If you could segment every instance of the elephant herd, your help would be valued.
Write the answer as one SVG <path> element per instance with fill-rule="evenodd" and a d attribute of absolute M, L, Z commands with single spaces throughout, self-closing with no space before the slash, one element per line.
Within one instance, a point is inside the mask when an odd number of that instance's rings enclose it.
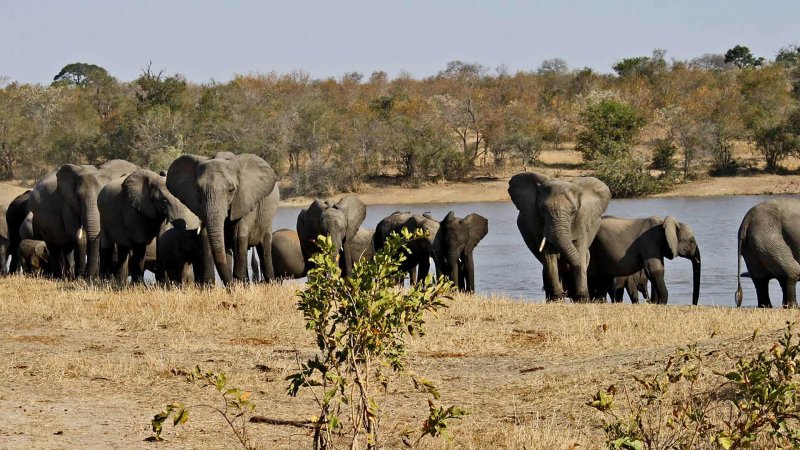
<path fill-rule="evenodd" d="M 159 174 L 123 160 L 111 160 L 99 166 L 67 164 L 41 178 L 34 188 L 15 198 L 6 209 L 0 224 L 0 271 L 36 273 L 57 278 L 114 279 L 119 282 L 143 283 L 145 269 L 154 273 L 157 282 L 214 284 L 217 276 L 225 283 L 304 277 L 310 268 L 310 258 L 317 249 L 314 241 L 318 235 L 328 235 L 339 250 L 339 262 L 345 276 L 350 275 L 354 263 L 380 249 L 389 234 L 403 229 L 425 229 L 429 234 L 408 244 L 409 252 L 402 268 L 415 280 L 428 274 L 432 257 L 438 273 L 452 278 L 464 290 L 474 290 L 473 249 L 488 232 L 488 220 L 473 213 L 462 220 L 451 213 L 440 222 L 430 216 L 398 212 L 380 222 L 376 231 L 360 227 L 366 218 L 366 206 L 351 194 L 334 203 L 317 199 L 297 216 L 297 230 L 273 230 L 271 226 L 281 200 L 274 170 L 256 155 L 220 152 L 212 158 L 186 154 L 173 161 L 168 170 Z M 256 250 L 248 264 L 247 254 L 250 249 Z"/>
<path fill-rule="evenodd" d="M 356 197 L 348 194 L 335 203 L 316 199 L 298 214 L 296 230 L 271 230 L 281 196 L 273 169 L 257 155 L 220 152 L 210 158 L 186 154 L 173 161 L 168 170 L 159 174 L 123 160 L 111 160 L 99 166 L 66 164 L 43 177 L 33 189 L 18 196 L 8 205 L 0 223 L 0 271 L 38 273 L 57 278 L 115 279 L 119 282 L 142 282 L 145 270 L 153 272 L 158 282 L 214 284 L 217 276 L 225 283 L 304 277 L 310 268 L 317 235 L 327 235 L 338 250 L 342 273 L 348 277 L 357 261 L 374 256 L 392 232 L 423 230 L 426 236 L 409 241 L 401 268 L 414 283 L 430 274 L 432 259 L 436 275 L 451 279 L 461 291 L 475 291 L 473 250 L 488 233 L 488 219 L 474 213 L 458 219 L 452 211 L 439 221 L 427 213 L 395 212 L 379 222 L 374 229 L 363 228 L 367 207 Z M 610 295 L 612 301 L 621 301 L 625 289 L 635 304 L 639 293 L 653 303 L 667 303 L 668 294 L 664 279 L 664 259 L 685 258 L 693 263 L 692 302 L 698 304 L 701 268 L 700 250 L 691 227 L 670 216 L 627 219 L 604 215 L 612 196 L 607 186 L 595 177 L 553 179 L 539 173 L 520 173 L 510 178 L 508 192 L 518 212 L 517 223 L 523 241 L 541 265 L 546 300 L 596 301 Z M 771 307 L 767 286 L 770 279 L 777 278 L 783 290 L 783 306 L 796 306 L 795 285 L 800 276 L 800 200 L 784 198 L 758 204 L 746 214 L 738 234 L 739 273 L 743 258 L 755 287 L 760 307 Z M 741 273 L 736 294 L 737 305 L 742 304 Z M 247 256 L 250 248 L 255 250 L 249 262 Z"/>

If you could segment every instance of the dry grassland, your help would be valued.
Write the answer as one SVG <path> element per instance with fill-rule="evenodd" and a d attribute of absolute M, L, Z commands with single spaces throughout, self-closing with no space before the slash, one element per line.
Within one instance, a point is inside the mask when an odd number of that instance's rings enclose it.
<path fill-rule="evenodd" d="M 196 408 L 184 428 L 165 427 L 166 444 L 148 443 L 150 417 L 170 402 L 214 403 L 212 391 L 187 382 L 182 374 L 198 364 L 205 369 L 226 372 L 230 385 L 252 390 L 257 415 L 278 419 L 304 420 L 314 413 L 310 397 L 288 398 L 285 377 L 296 369 L 296 354 L 305 359 L 313 350 L 311 337 L 305 330 L 293 294 L 298 285 L 267 285 L 208 290 L 112 289 L 13 276 L 0 280 L 0 445 L 4 448 L 233 448 L 236 444 L 219 417 Z M 757 328 L 765 347 L 787 320 L 798 320 L 798 311 L 634 305 L 584 305 L 521 303 L 501 298 L 458 296 L 439 318 L 429 318 L 428 335 L 411 342 L 411 368 L 438 383 L 444 404 L 462 404 L 472 415 L 454 426 L 452 441 L 424 441 L 426 448 L 513 448 L 546 449 L 599 448 L 598 413 L 583 405 L 592 393 L 611 384 L 622 385 L 633 375 L 655 371 L 675 348 L 694 342 L 713 359 L 739 354 Z M 408 382 L 394 382 L 382 404 L 387 416 L 383 423 L 384 435 L 421 423 L 425 410 L 425 396 L 414 391 Z M 253 423 L 249 428 L 259 448 L 307 448 L 311 441 L 305 429 Z M 387 447 L 400 447 L 399 441 L 388 440 Z"/>

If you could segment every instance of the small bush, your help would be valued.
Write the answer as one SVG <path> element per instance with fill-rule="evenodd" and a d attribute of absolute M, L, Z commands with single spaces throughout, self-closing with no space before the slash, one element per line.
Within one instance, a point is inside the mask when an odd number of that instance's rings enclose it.
<path fill-rule="evenodd" d="M 619 392 L 618 388 L 611 386 L 593 396 L 587 405 L 601 412 L 606 419 L 602 426 L 606 437 L 605 448 L 635 450 L 688 449 L 800 448 L 800 384 L 796 373 L 800 355 L 800 342 L 790 323 L 781 336 L 768 350 L 759 352 L 753 357 L 738 359 L 731 370 L 724 372 L 712 372 L 704 367 L 703 358 L 695 346 L 681 351 L 668 359 L 665 368 L 651 377 L 642 378 L 634 377 L 638 387 L 633 393 L 624 388 L 625 412 L 619 412 L 616 402 Z"/>
<path fill-rule="evenodd" d="M 590 167 L 594 169 L 594 175 L 606 184 L 615 198 L 628 198 L 644 196 L 662 191 L 665 187 L 665 183 L 651 175 L 644 161 L 631 155 L 624 155 L 620 156 L 600 156 L 592 162 Z"/>
<path fill-rule="evenodd" d="M 373 259 L 356 263 L 349 278 L 343 277 L 336 258 L 338 252 L 329 237 L 319 237 L 317 243 L 321 251 L 311 258 L 315 268 L 309 272 L 306 288 L 299 292 L 298 309 L 303 313 L 307 328 L 314 334 L 318 353 L 303 363 L 299 362 L 300 371 L 287 377 L 290 395 L 295 396 L 302 390 L 311 390 L 320 412 L 312 421 L 315 449 L 333 448 L 336 441 L 348 440 L 347 447 L 374 449 L 381 446 L 379 431 L 381 418 L 390 412 L 381 410 L 378 395 L 385 394 L 393 375 L 403 375 L 411 379 L 415 387 L 430 395 L 427 418 L 421 426 L 417 442 L 425 436 L 439 436 L 446 432 L 448 420 L 461 418 L 467 413 L 458 407 L 443 408 L 432 401 L 439 399 L 439 393 L 432 383 L 406 369 L 406 339 L 410 336 L 424 334 L 425 314 L 444 308 L 453 284 L 442 279 L 435 283 L 430 276 L 406 291 L 397 288 L 396 283 L 404 257 L 402 252 L 405 242 L 426 236 L 422 230 L 413 235 L 404 229 L 402 237 L 393 233 Z M 402 433 L 407 442 L 412 432 Z"/>

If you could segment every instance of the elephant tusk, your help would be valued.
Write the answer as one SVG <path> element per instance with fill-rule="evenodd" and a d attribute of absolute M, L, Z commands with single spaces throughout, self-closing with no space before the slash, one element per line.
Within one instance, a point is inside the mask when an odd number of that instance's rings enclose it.
<path fill-rule="evenodd" d="M 539 250 L 540 254 L 542 252 L 544 247 L 546 243 L 546 239 L 544 236 L 543 238 L 540 245 Z"/>
<path fill-rule="evenodd" d="M 80 241 L 82 239 L 82 235 L 83 231 L 82 228 L 79 228 L 77 236 L 77 239 Z"/>
<path fill-rule="evenodd" d="M 196 231 L 196 234 L 199 235 L 200 235 L 201 231 L 201 227 L 198 227 Z"/>

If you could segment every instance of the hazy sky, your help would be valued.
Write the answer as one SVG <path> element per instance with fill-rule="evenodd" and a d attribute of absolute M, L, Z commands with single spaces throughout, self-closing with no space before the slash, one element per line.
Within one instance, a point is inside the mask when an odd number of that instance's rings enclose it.
<path fill-rule="evenodd" d="M 446 1 L 426 0 L 230 1 L 32 0 L 24 1 L 0 0 L 0 75 L 24 82 L 49 82 L 62 66 L 75 61 L 99 64 L 121 80 L 133 80 L 151 60 L 154 68 L 185 75 L 190 81 L 228 80 L 236 73 L 303 70 L 318 78 L 356 71 L 366 74 L 382 69 L 393 76 L 404 70 L 419 78 L 437 73 L 451 60 L 478 62 L 492 68 L 505 64 L 511 71 L 536 69 L 543 59 L 561 57 L 573 68 L 587 66 L 606 73 L 619 58 L 651 54 L 652 48 L 666 48 L 668 58 L 686 59 L 706 53 L 722 53 L 739 42 L 750 47 L 755 55 L 773 58 L 779 47 L 800 42 L 800 0 L 676 0 Z"/>

